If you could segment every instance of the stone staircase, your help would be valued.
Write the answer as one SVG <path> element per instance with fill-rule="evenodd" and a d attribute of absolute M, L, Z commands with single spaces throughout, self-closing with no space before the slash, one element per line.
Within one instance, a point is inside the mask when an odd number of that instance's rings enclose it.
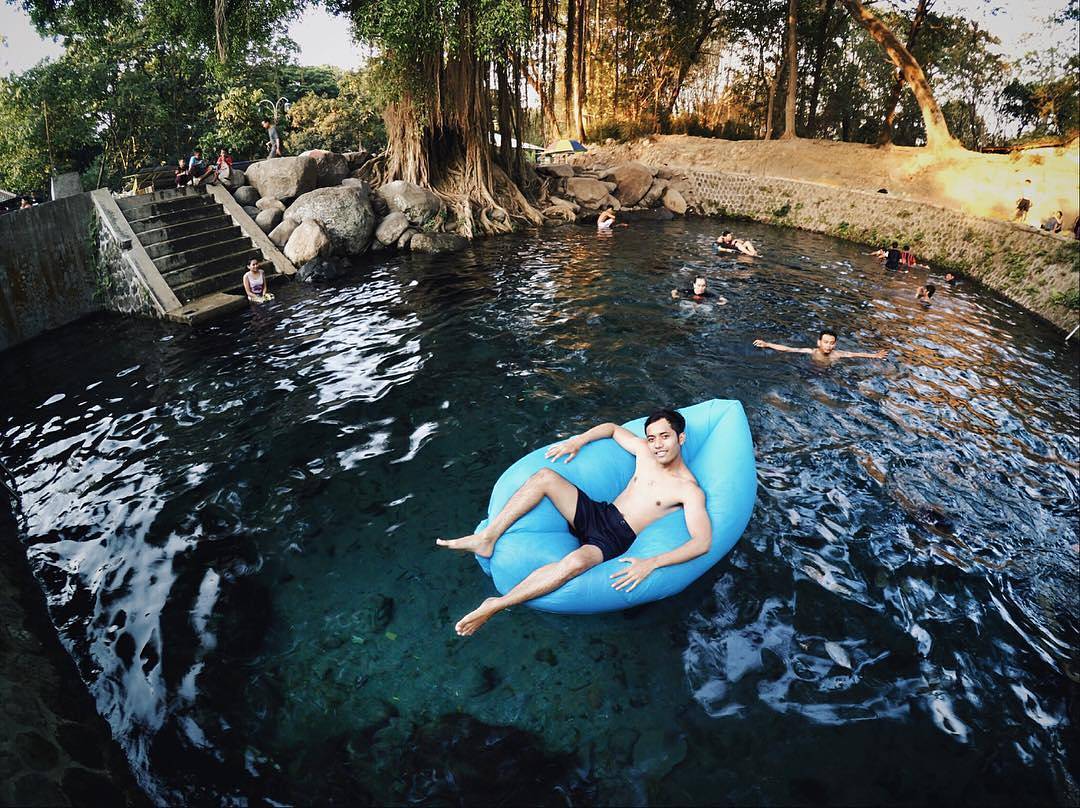
<path fill-rule="evenodd" d="M 116 204 L 130 229 L 179 306 L 164 306 L 166 317 L 182 321 L 194 322 L 241 307 L 246 303 L 241 280 L 250 259 L 267 260 L 264 270 L 273 290 L 275 280 L 294 270 L 225 189 L 181 188 L 116 199 Z"/>

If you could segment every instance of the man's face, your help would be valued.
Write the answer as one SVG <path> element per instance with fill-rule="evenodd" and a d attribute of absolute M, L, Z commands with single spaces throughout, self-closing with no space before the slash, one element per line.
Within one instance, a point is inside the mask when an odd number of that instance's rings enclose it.
<path fill-rule="evenodd" d="M 650 424 L 646 430 L 646 439 L 655 459 L 664 467 L 679 458 L 681 451 L 681 446 L 685 439 L 685 433 L 678 435 L 675 430 L 666 419 L 661 419 Z"/>
<path fill-rule="evenodd" d="M 819 337 L 817 344 L 817 348 L 821 353 L 826 355 L 830 354 L 835 347 L 836 343 L 836 337 L 831 334 L 826 334 Z"/>
<path fill-rule="evenodd" d="M 694 280 L 693 291 L 695 295 L 702 295 L 706 290 L 706 282 L 705 278 L 698 278 Z"/>

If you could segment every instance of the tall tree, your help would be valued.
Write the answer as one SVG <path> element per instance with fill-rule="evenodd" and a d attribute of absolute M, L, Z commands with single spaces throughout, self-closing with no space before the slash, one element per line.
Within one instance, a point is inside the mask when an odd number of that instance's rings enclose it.
<path fill-rule="evenodd" d="M 888 145 L 892 143 L 895 118 L 904 82 L 903 72 L 898 70 L 889 95 L 886 105 L 884 117 L 877 141 L 878 145 Z M 906 47 L 911 52 L 915 45 L 917 35 L 926 17 L 930 3 L 926 0 L 919 0 L 916 10 L 908 35 Z"/>
<path fill-rule="evenodd" d="M 836 0 L 825 0 L 814 44 L 814 50 L 812 80 L 808 101 L 808 113 L 806 121 L 806 135 L 813 138 L 817 131 L 817 118 L 819 98 L 824 65 L 827 54 L 826 43 L 828 39 L 831 16 Z"/>
<path fill-rule="evenodd" d="M 788 0 L 786 58 L 788 66 L 787 87 L 785 109 L 785 129 L 780 139 L 794 139 L 796 135 L 796 104 L 798 87 L 797 74 L 797 14 L 798 0 Z"/>
<path fill-rule="evenodd" d="M 862 5 L 861 0 L 841 0 L 854 20 L 866 30 L 899 69 L 913 92 L 921 110 L 926 131 L 927 147 L 931 149 L 963 148 L 951 135 L 945 118 L 936 100 L 920 65 L 888 27 Z"/>

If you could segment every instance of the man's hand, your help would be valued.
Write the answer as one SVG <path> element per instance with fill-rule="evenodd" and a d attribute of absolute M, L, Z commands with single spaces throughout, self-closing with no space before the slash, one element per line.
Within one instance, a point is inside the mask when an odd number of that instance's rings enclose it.
<path fill-rule="evenodd" d="M 611 584 L 617 591 L 626 588 L 627 593 L 631 591 L 642 581 L 657 568 L 655 560 L 651 558 L 640 559 L 629 557 L 625 557 L 618 560 L 630 565 L 611 575 L 611 579 L 622 578 L 618 581 Z"/>
<path fill-rule="evenodd" d="M 760 348 L 766 348 L 770 347 L 769 343 L 761 339 L 753 340 L 753 346 Z"/>
<path fill-rule="evenodd" d="M 564 463 L 568 462 L 574 458 L 586 442 L 580 435 L 568 439 L 559 444 L 549 447 L 544 456 L 553 462 L 564 455 L 566 456 Z"/>
<path fill-rule="evenodd" d="M 888 355 L 888 350 L 880 350 L 871 354 L 871 358 L 880 359 L 885 359 Z"/>

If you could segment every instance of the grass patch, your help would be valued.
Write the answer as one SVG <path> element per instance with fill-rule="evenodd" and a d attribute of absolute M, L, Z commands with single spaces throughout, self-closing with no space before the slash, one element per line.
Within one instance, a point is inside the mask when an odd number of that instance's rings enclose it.
<path fill-rule="evenodd" d="M 1062 291 L 1051 294 L 1049 299 L 1052 304 L 1062 306 L 1071 310 L 1076 311 L 1080 310 L 1080 288 L 1074 288 L 1066 292 Z"/>
<path fill-rule="evenodd" d="M 791 206 L 789 203 L 785 203 L 785 204 L 778 208 L 773 211 L 773 216 L 777 218 L 782 218 L 787 216 L 791 211 Z"/>

